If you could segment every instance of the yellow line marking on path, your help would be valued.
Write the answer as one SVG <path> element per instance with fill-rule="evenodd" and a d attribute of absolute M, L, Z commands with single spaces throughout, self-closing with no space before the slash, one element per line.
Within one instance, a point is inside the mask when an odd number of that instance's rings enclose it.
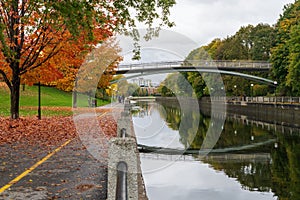
<path fill-rule="evenodd" d="M 56 149 L 39 161 L 32 166 L 28 169 L 22 173 L 14 179 L 11 181 L 6 185 L 1 188 L 0 189 L 0 194 L 9 188 L 14 184 L 18 182 L 19 181 L 29 173 L 33 171 L 36 168 L 47 160 L 62 148 L 71 142 L 71 139 L 67 141 L 66 142 Z"/>
<path fill-rule="evenodd" d="M 66 142 L 56 149 L 39 161 L 32 166 L 28 169 L 15 178 L 7 184 L 4 186 L 0 188 L 0 194 L 7 190 L 9 188 L 16 183 L 26 176 L 28 174 L 38 167 L 40 165 L 46 161 L 56 153 L 61 150 L 64 146 L 68 145 L 72 140 L 71 138 L 70 140 L 66 141 Z M 103 117 L 109 111 L 106 111 L 99 116 L 97 117 Z"/>

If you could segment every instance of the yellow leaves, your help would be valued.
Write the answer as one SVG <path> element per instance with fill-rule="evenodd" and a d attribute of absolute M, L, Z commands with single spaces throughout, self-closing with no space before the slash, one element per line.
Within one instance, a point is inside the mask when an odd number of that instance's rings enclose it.
<path fill-rule="evenodd" d="M 285 19 L 280 22 L 280 27 L 286 32 L 289 30 L 291 25 L 292 25 L 292 21 L 289 19 Z"/>
<path fill-rule="evenodd" d="M 112 78 L 114 70 L 121 59 L 119 55 L 120 50 L 117 43 L 112 39 L 106 41 L 92 51 L 91 53 L 87 55 L 85 60 L 83 64 L 80 68 L 78 72 L 77 79 L 78 77 L 77 86 L 77 91 L 84 92 L 95 91 L 97 87 L 106 88 L 109 84 L 109 82 Z M 110 73 L 104 73 L 108 71 Z"/>

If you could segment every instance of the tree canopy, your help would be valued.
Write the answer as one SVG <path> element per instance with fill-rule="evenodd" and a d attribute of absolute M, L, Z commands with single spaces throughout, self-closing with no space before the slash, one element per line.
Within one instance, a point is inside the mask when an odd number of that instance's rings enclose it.
<path fill-rule="evenodd" d="M 300 45 L 300 26 L 299 22 L 300 12 L 300 1 L 296 0 L 295 3 L 286 5 L 283 13 L 280 17 L 276 24 L 276 42 L 274 47 L 272 50 L 272 54 L 271 59 L 273 66 L 272 73 L 273 71 L 273 77 L 277 79 L 280 84 L 280 93 L 286 95 L 300 95 Z"/>
<path fill-rule="evenodd" d="M 251 25 L 242 27 L 233 35 L 223 39 L 215 39 L 208 44 L 192 51 L 185 60 L 213 59 L 214 60 L 247 60 L 270 61 L 272 65 L 272 72 L 271 76 L 266 74 L 259 74 L 259 76 L 268 76 L 279 83 L 279 87 L 277 89 L 277 95 L 287 95 L 300 96 L 300 26 L 299 22 L 300 12 L 300 1 L 296 0 L 294 3 L 286 5 L 283 10 L 283 14 L 279 18 L 276 24 L 272 26 L 267 24 L 262 23 L 255 26 Z M 236 77 L 223 76 L 224 82 L 226 86 L 227 95 L 251 95 L 250 86 L 249 81 Z M 194 88 L 199 98 L 204 95 L 205 95 L 206 87 L 200 75 L 190 72 L 182 73 Z M 274 90 L 262 85 L 256 84 L 252 89 L 254 90 L 252 95 L 266 95 L 274 92 Z"/>
<path fill-rule="evenodd" d="M 221 39 L 217 38 L 213 40 L 207 45 L 202 46 L 190 52 L 186 59 L 187 62 L 194 60 L 248 60 L 269 61 L 271 54 L 271 48 L 273 47 L 275 40 L 275 28 L 267 24 L 262 24 L 262 23 L 255 26 L 251 25 L 241 27 L 234 35 Z M 209 89 L 203 78 L 206 77 L 206 80 L 211 82 L 214 88 L 222 88 L 223 86 L 215 85 L 214 76 L 206 73 L 199 74 L 198 72 L 182 72 L 183 77 L 188 81 L 193 88 L 198 98 L 201 97 L 217 91 Z M 226 91 L 228 95 L 242 96 L 245 95 L 252 95 L 250 89 L 251 83 L 243 78 L 229 76 L 227 75 L 222 75 Z M 253 94 L 260 95 L 266 95 L 268 91 L 266 86 L 255 85 Z"/>
<path fill-rule="evenodd" d="M 147 37 L 149 38 L 158 32 L 160 27 L 164 25 L 173 26 L 168 17 L 170 13 L 169 9 L 175 4 L 175 0 L 160 0 L 154 1 L 132 0 L 120 0 L 106 1 L 100 0 L 78 1 L 67 0 L 63 1 L 59 0 L 52 1 L 30 0 L 1 0 L 0 5 L 0 73 L 3 79 L 9 88 L 11 93 L 11 117 L 15 119 L 19 117 L 19 90 L 21 81 L 25 83 L 36 81 L 36 75 L 40 78 L 59 77 L 63 74 L 61 68 L 78 67 L 78 63 L 83 62 L 82 57 L 99 43 L 117 32 L 121 32 L 130 35 L 137 41 L 139 37 L 136 25 L 139 22 L 145 23 L 148 28 L 148 33 Z M 154 21 L 159 21 L 159 27 L 153 27 Z M 135 51 L 137 58 L 139 50 L 137 42 Z M 41 69 L 40 72 L 33 70 Z"/>

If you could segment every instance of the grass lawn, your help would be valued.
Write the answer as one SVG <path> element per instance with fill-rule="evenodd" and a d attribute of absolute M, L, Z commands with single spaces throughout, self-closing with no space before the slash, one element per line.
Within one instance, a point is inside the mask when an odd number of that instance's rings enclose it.
<path fill-rule="evenodd" d="M 41 96 L 42 116 L 68 116 L 72 115 L 72 93 L 64 92 L 51 87 L 41 87 Z M 20 116 L 32 116 L 37 115 L 38 97 L 38 86 L 26 86 L 24 92 L 21 86 L 20 97 Z M 0 116 L 10 116 L 10 96 L 8 88 L 0 85 Z M 87 102 L 88 97 L 84 95 L 78 95 L 78 101 L 77 103 L 78 107 L 88 107 L 88 100 Z M 110 102 L 98 99 L 97 100 L 97 106 L 108 104 Z"/>

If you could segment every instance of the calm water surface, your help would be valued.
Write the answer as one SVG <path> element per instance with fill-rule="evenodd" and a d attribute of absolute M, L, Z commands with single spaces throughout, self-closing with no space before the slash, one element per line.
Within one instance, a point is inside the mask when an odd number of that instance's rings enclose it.
<path fill-rule="evenodd" d="M 300 199 L 300 141 L 299 130 L 278 126 L 271 124 L 248 120 L 246 116 L 224 116 L 220 114 L 217 118 L 224 118 L 224 124 L 218 124 L 215 117 L 206 116 L 191 107 L 181 108 L 175 105 L 162 105 L 153 102 L 145 103 L 138 104 L 143 109 L 133 113 L 134 130 L 137 136 L 138 143 L 152 148 L 160 146 L 152 153 L 141 153 L 142 170 L 148 196 L 150 200 L 170 199 L 174 200 L 201 199 L 209 200 L 222 199 L 241 199 L 250 200 L 255 199 L 259 200 L 268 199 Z M 216 127 L 220 125 L 222 129 L 213 150 L 208 154 L 202 151 L 197 151 L 201 148 L 209 127 Z M 165 154 L 164 149 L 171 150 L 186 150 L 187 155 L 176 155 L 179 153 Z"/>

